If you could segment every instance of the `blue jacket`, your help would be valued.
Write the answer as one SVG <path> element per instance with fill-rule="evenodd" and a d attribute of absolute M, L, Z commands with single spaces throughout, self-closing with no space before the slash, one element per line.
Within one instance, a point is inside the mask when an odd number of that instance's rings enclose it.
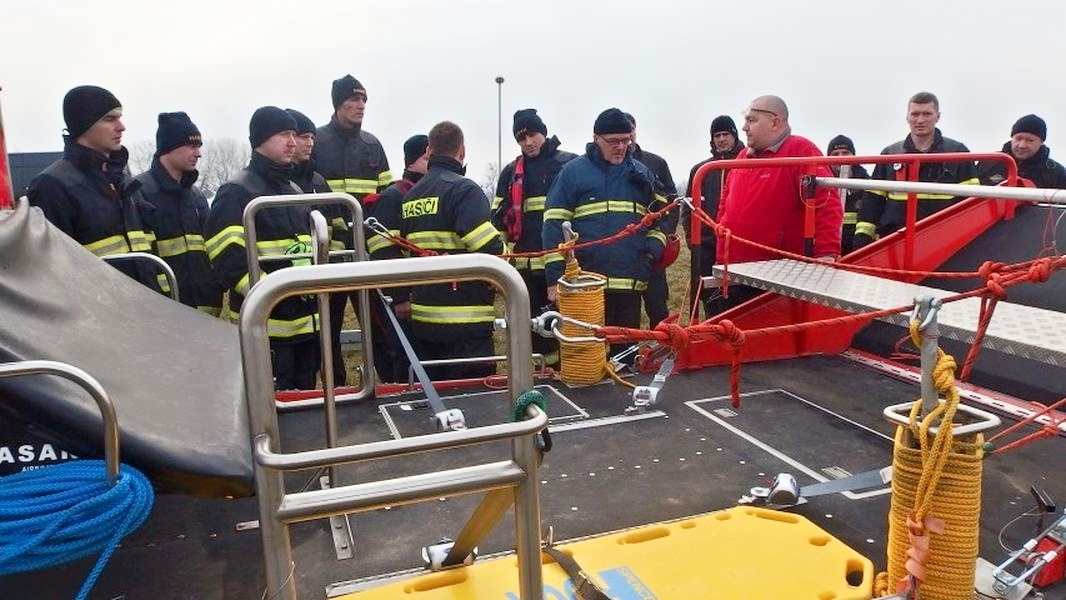
<path fill-rule="evenodd" d="M 666 200 L 648 168 L 628 155 L 620 165 L 612 165 L 606 161 L 595 143 L 588 143 L 585 155 L 568 162 L 560 172 L 548 193 L 542 235 L 544 248 L 556 248 L 562 240 L 562 222 L 570 221 L 580 244 L 609 237 L 629 225 L 640 222 L 644 215 L 665 206 Z M 583 270 L 608 276 L 608 291 L 643 291 L 647 286 L 653 263 L 661 257 L 667 238 L 661 226 L 656 225 L 639 231 L 605 246 L 597 246 L 578 250 L 576 256 Z M 565 260 L 561 254 L 551 254 L 545 258 L 545 272 L 548 286 L 555 285 L 563 272 Z"/>

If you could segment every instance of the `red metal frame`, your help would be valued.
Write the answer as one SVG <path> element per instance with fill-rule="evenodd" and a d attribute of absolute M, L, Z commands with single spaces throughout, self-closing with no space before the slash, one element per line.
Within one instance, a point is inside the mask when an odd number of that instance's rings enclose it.
<path fill-rule="evenodd" d="M 840 263 L 865 265 L 912 271 L 930 271 L 936 269 L 973 239 L 1000 221 L 1013 218 L 1018 201 L 969 198 L 841 258 Z M 765 361 L 819 354 L 837 354 L 849 348 L 854 336 L 865 324 L 850 324 L 819 328 L 815 331 L 789 329 L 785 326 L 845 316 L 847 312 L 770 293 L 766 293 L 713 318 L 717 321 L 728 319 L 748 334 L 740 356 L 743 362 Z M 998 153 L 948 153 L 915 155 L 884 155 L 876 157 L 821 157 L 753 159 L 715 161 L 700 168 L 694 176 L 693 189 L 698 189 L 703 177 L 714 168 L 753 166 L 777 166 L 911 162 L 915 164 L 956 160 L 999 160 L 1007 164 L 1008 182 L 1017 183 L 1017 166 L 1009 155 Z M 729 364 L 732 358 L 731 349 L 723 344 L 709 342 L 691 345 L 680 352 L 675 363 L 678 370 Z M 923 276 L 899 274 L 890 278 L 914 284 Z M 699 231 L 699 221 L 693 218 L 693 231 Z M 758 331 L 769 328 L 783 328 L 767 332 Z M 698 206 L 699 199 L 693 198 L 694 205 Z"/>
<path fill-rule="evenodd" d="M 12 177 L 11 179 L 5 140 L 2 113 L 0 111 L 0 210 L 14 207 L 14 195 Z"/>

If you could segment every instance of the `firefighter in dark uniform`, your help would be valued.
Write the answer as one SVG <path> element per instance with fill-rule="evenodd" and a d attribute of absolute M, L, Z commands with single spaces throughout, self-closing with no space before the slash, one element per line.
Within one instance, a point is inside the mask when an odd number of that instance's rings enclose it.
<path fill-rule="evenodd" d="M 371 294 L 372 322 L 374 329 L 374 367 L 382 382 L 408 382 L 410 363 L 397 334 L 384 310 L 392 310 L 398 321 L 405 336 L 411 337 L 410 320 L 411 308 L 409 287 L 389 287 L 385 293 L 391 298 L 391 306 L 384 305 L 376 293 Z M 372 194 L 363 199 L 364 217 L 375 218 L 394 236 L 400 237 L 400 214 L 404 196 L 424 175 L 428 168 L 428 136 L 418 133 L 404 142 L 405 169 L 401 179 L 396 181 L 380 194 Z M 394 243 L 392 239 L 368 231 L 367 244 L 370 260 L 402 258 L 406 256 L 402 248 Z"/>
<path fill-rule="evenodd" d="M 1012 127 L 1010 140 L 1004 144 L 1002 151 L 1014 158 L 1017 164 L 1019 176 L 1029 180 L 1038 188 L 1053 189 L 1066 189 L 1066 167 L 1050 158 L 1050 149 L 1044 144 L 1047 134 L 1047 126 L 1045 121 L 1034 113 L 1019 118 Z M 987 160 L 978 164 L 978 177 L 983 185 L 998 185 L 1006 179 L 1006 167 L 999 161 Z"/>
<path fill-rule="evenodd" d="M 503 242 L 496 228 L 492 225 L 489 200 L 478 184 L 464 176 L 465 145 L 462 130 L 453 123 L 445 121 L 434 126 L 428 135 L 430 156 L 427 174 L 403 197 L 399 232 L 407 240 L 423 248 L 446 254 L 488 253 L 498 255 L 503 252 Z M 493 288 L 485 281 L 463 281 L 414 287 L 411 292 L 411 316 L 412 334 L 420 360 L 430 360 L 494 355 L 492 335 L 495 316 Z M 426 369 L 433 379 L 450 379 L 483 377 L 495 373 L 494 363 L 488 362 L 449 365 Z"/>
<path fill-rule="evenodd" d="M 844 198 L 844 211 L 841 237 L 842 255 L 851 252 L 856 227 L 859 201 L 863 195 L 863 191 L 842 189 L 838 191 Z M 837 135 L 829 142 L 826 152 L 826 156 L 856 156 L 854 143 L 851 139 L 843 135 Z M 843 165 L 830 165 L 835 177 L 840 177 L 845 170 L 849 179 L 869 179 L 870 175 L 862 165 L 854 165 L 847 165 L 847 170 L 842 169 Z"/>
<path fill-rule="evenodd" d="M 739 134 L 733 119 L 727 115 L 720 115 L 713 119 L 709 130 L 710 136 L 711 156 L 693 166 L 690 172 L 686 194 L 690 198 L 701 197 L 701 210 L 715 220 L 717 216 L 723 181 L 729 170 L 712 170 L 703 178 L 699 191 L 692 188 L 697 171 L 706 164 L 713 161 L 735 159 L 744 148 L 744 144 L 739 140 Z M 699 278 L 712 275 L 717 256 L 717 239 L 713 231 L 709 226 L 701 224 L 701 236 L 698 247 L 689 240 L 690 258 L 690 299 L 694 297 L 697 288 L 701 289 L 700 298 L 706 318 L 721 312 L 721 296 L 718 288 L 699 288 Z M 691 234 L 691 216 L 686 207 L 682 207 L 681 214 L 682 229 L 687 237 Z"/>
<path fill-rule="evenodd" d="M 936 125 L 940 118 L 938 98 L 930 92 L 920 92 L 909 99 L 907 117 L 910 133 L 907 138 L 885 148 L 881 154 L 940 153 L 970 152 L 966 146 L 955 140 L 944 137 Z M 852 249 L 861 248 L 879 237 L 892 233 L 905 225 L 907 193 L 868 191 L 861 197 Z M 934 163 L 921 163 L 917 180 L 923 182 L 959 184 L 978 184 L 974 162 L 956 162 Z M 917 220 L 923 219 L 957 202 L 962 198 L 941 194 L 919 193 L 917 197 Z M 873 171 L 872 179 L 909 181 L 908 166 L 904 164 L 878 164 Z"/>
<path fill-rule="evenodd" d="M 542 237 L 543 213 L 548 191 L 562 167 L 577 155 L 559 149 L 560 142 L 556 136 L 546 138 L 546 126 L 534 108 L 518 110 L 514 115 L 513 134 L 522 154 L 502 169 L 493 201 L 493 223 L 512 245 L 512 252 L 519 253 L 543 250 Z M 548 304 L 546 280 L 544 274 L 544 257 L 517 257 L 510 261 L 524 279 L 529 294 L 531 315 L 540 315 Z M 533 338 L 533 352 L 543 354 L 548 364 L 558 363 L 558 342 L 535 334 Z"/>
<path fill-rule="evenodd" d="M 154 233 L 153 252 L 168 263 L 173 270 L 178 283 L 181 303 L 214 316 L 220 316 L 223 291 L 215 276 L 206 252 L 204 235 L 208 212 L 208 204 L 202 192 L 194 185 L 199 175 L 196 167 L 201 154 L 202 138 L 198 129 L 185 112 L 159 113 L 156 137 L 156 150 L 149 170 L 136 176 L 145 199 L 155 208 L 145 215 Z M 170 291 L 166 278 L 159 275 L 159 282 L 165 293 Z"/>
<path fill-rule="evenodd" d="M 334 112 L 330 122 L 317 130 L 313 158 L 315 169 L 322 174 L 331 190 L 335 192 L 346 192 L 361 201 L 369 194 L 381 192 L 392 183 L 392 177 L 383 147 L 376 137 L 362 128 L 363 118 L 368 97 L 365 87 L 350 74 L 333 81 L 331 94 Z M 322 208 L 331 226 L 332 250 L 351 249 L 352 237 L 350 227 L 352 217 L 347 210 L 337 205 Z M 343 322 L 344 312 L 350 297 L 354 305 L 355 295 L 338 293 L 331 296 L 331 333 L 333 361 L 336 366 L 343 363 L 339 336 Z M 339 387 L 347 382 L 345 369 L 334 369 L 334 384 Z"/>
<path fill-rule="evenodd" d="M 245 245 L 246 237 L 242 219 L 244 210 L 250 201 L 259 196 L 301 193 L 292 181 L 296 123 L 283 109 L 268 105 L 259 109 L 252 115 L 249 140 L 253 149 L 249 165 L 220 187 L 209 212 L 207 250 L 219 280 L 229 291 L 230 312 L 238 316 L 245 295 L 250 287 Z M 313 389 L 320 362 L 320 353 L 317 335 L 319 326 L 315 300 L 294 296 L 283 299 L 270 314 L 268 327 L 276 389 Z M 256 214 L 257 251 L 260 257 L 309 252 L 311 240 L 306 210 L 299 207 L 275 207 L 262 210 Z M 275 271 L 291 263 L 271 261 L 263 264 L 264 272 Z M 293 264 L 309 264 L 308 258 L 293 259 Z"/>
<path fill-rule="evenodd" d="M 304 114 L 294 109 L 289 108 L 285 111 L 293 118 L 297 126 L 295 138 L 296 146 L 293 161 L 293 174 L 292 181 L 305 193 L 324 193 L 332 191 L 325 179 L 315 168 L 312 156 L 316 141 L 316 127 L 312 120 Z"/>
<path fill-rule="evenodd" d="M 669 293 L 666 277 L 666 270 L 677 257 L 679 248 L 679 239 L 675 234 L 678 221 L 678 211 L 672 211 L 660 220 L 659 226 L 668 236 L 667 249 L 664 253 L 664 259 L 656 261 L 649 276 L 647 289 L 642 292 L 645 313 L 652 327 L 667 318 Z M 639 146 L 637 142 L 636 119 L 629 113 L 624 114 L 633 127 L 633 142 L 630 147 L 630 153 L 635 160 L 647 166 L 655 178 L 668 203 L 677 198 L 676 185 L 667 163 L 662 157 Z M 650 208 L 655 212 L 665 207 L 661 202 Z"/>
<path fill-rule="evenodd" d="M 138 191 L 139 185 L 129 180 L 126 171 L 128 152 L 121 144 L 122 132 L 126 129 L 121 120 L 122 105 L 110 91 L 96 86 L 80 86 L 70 90 L 63 99 L 63 111 L 66 128 L 63 157 L 52 164 L 30 182 L 26 192 L 30 204 L 40 208 L 50 222 L 95 255 L 101 256 L 150 251 L 151 233 L 145 225 L 143 215 L 152 209 Z M 122 272 L 155 290 L 159 290 L 155 272 L 142 261 L 119 261 L 112 264 Z"/>

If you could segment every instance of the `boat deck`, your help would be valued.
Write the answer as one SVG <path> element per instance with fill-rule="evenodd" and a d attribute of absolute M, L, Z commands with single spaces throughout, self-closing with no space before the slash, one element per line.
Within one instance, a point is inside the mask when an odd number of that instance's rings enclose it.
<path fill-rule="evenodd" d="M 629 417 L 622 413 L 630 403 L 629 390 L 612 382 L 579 389 L 548 381 L 540 387 L 548 403 L 554 445 L 540 471 L 541 522 L 553 527 L 556 540 L 574 539 L 702 514 L 734 506 L 741 497 L 782 471 L 794 474 L 801 486 L 890 465 L 892 428 L 882 416 L 883 407 L 917 398 L 919 386 L 892 378 L 842 357 L 815 357 L 743 366 L 741 408 L 731 408 L 726 367 L 679 373 L 669 378 L 650 411 Z M 255 498 L 209 499 L 164 494 L 145 525 L 126 540 L 93 590 L 92 598 L 259 598 L 264 578 L 259 534 L 244 525 L 258 518 Z M 351 515 L 355 557 L 338 561 L 328 521 L 293 526 L 295 576 L 300 598 L 321 598 L 353 589 L 353 581 L 421 567 L 421 548 L 458 533 L 480 498 L 469 496 Z M 998 539 L 1014 548 L 1037 532 L 1036 518 L 1011 519 L 1035 506 L 1029 488 L 1036 484 L 1054 499 L 1066 498 L 1066 485 L 1048 466 L 1062 463 L 1062 437 L 1031 444 L 985 461 L 980 554 L 996 564 L 1006 557 Z M 887 488 L 820 496 L 789 510 L 808 518 L 884 569 L 889 496 Z M 351 444 L 433 432 L 430 411 L 420 396 L 399 396 L 337 407 L 342 444 Z M 92 564 L 88 559 L 43 571 L 0 578 L 0 598 L 72 598 Z M 449 407 L 463 409 L 470 427 L 506 421 L 510 412 L 502 391 L 471 390 L 444 398 Z M 323 446 L 323 411 L 308 409 L 281 413 L 282 447 L 286 452 Z M 342 484 L 441 468 L 441 456 L 419 455 L 338 469 Z M 510 450 L 503 443 L 448 451 L 448 467 L 498 460 Z M 514 546 L 514 528 L 508 516 L 479 547 L 482 556 L 508 551 Z M 311 472 L 288 480 L 290 491 L 318 483 Z"/>

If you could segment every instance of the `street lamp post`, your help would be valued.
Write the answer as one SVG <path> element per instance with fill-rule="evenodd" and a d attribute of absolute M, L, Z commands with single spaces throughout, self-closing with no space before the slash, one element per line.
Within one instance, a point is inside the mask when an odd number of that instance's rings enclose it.
<path fill-rule="evenodd" d="M 504 79 L 502 76 L 498 76 L 494 79 L 498 86 L 498 150 L 497 173 L 498 178 L 502 170 L 502 84 L 504 83 Z"/>

